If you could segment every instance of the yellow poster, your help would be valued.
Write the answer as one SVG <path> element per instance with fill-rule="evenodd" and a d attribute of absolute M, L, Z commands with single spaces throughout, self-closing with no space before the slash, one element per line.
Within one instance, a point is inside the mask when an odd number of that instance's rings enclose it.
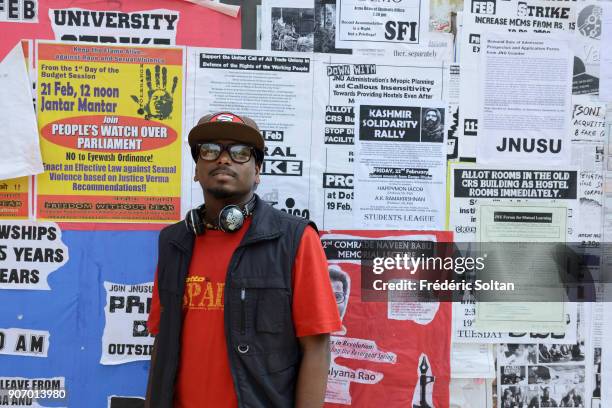
<path fill-rule="evenodd" d="M 0 180 L 0 219 L 28 219 L 29 215 L 29 201 L 29 185 L 30 177 L 26 176 L 12 179 Z"/>
<path fill-rule="evenodd" d="M 180 217 L 180 185 L 183 52 L 180 48 L 123 47 L 100 45 L 73 45 L 43 42 L 38 44 L 38 93 L 37 106 L 41 148 L 45 172 L 37 177 L 36 215 L 41 220 L 87 222 L 128 222 L 149 223 L 177 221 Z"/>

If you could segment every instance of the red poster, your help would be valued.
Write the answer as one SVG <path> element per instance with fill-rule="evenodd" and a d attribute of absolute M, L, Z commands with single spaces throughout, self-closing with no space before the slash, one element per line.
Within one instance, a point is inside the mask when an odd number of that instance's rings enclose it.
<path fill-rule="evenodd" d="M 85 44 L 128 45 L 184 45 L 226 48 L 241 48 L 241 23 L 240 16 L 235 18 L 183 0 L 133 0 L 120 2 L 116 1 L 66 0 L 22 0 L 0 9 L 0 28 L 2 35 L 0 42 L 0 60 L 22 39 L 43 39 L 81 42 Z"/>
<path fill-rule="evenodd" d="M 344 407 L 348 405 L 362 407 L 409 408 L 449 408 L 451 322 L 451 302 L 417 302 L 398 299 L 394 293 L 385 294 L 386 300 L 373 301 L 367 297 L 362 297 L 361 260 L 366 256 L 373 240 L 390 242 L 399 247 L 417 247 L 437 242 L 451 242 L 453 233 L 438 231 L 325 231 L 320 234 L 328 258 L 330 278 L 343 323 L 343 329 L 331 335 L 332 363 L 329 372 L 326 396 L 326 407 Z"/>

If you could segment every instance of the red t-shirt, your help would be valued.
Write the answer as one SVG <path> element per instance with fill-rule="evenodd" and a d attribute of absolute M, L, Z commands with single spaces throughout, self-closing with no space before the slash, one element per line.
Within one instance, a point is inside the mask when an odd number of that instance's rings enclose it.
<path fill-rule="evenodd" d="M 250 224 L 250 218 L 238 232 L 232 233 L 210 230 L 196 238 L 192 259 L 186 282 L 183 304 L 184 318 L 181 345 L 180 361 L 175 388 L 174 408 L 199 408 L 205 405 L 218 408 L 237 408 L 237 400 L 230 371 L 224 329 L 224 289 L 226 274 L 232 254 L 238 246 Z M 325 255 L 315 229 L 308 227 L 304 233 L 294 262 L 292 315 L 297 337 L 333 332 L 341 329 L 341 323 L 330 283 Z M 148 326 L 149 332 L 155 335 L 159 329 L 160 309 L 156 275 Z"/>

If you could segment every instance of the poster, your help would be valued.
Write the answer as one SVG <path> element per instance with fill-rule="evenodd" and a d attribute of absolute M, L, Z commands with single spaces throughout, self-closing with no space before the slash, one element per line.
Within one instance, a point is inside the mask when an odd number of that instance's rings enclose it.
<path fill-rule="evenodd" d="M 410 242 L 416 243 L 450 241 L 451 235 L 443 232 L 371 231 L 323 231 L 320 235 L 329 263 L 330 278 L 337 299 L 343 299 L 338 305 L 344 329 L 331 335 L 332 362 L 329 370 L 326 406 L 335 407 L 350 405 L 357 406 L 420 407 L 433 406 L 442 408 L 449 407 L 450 355 L 450 303 L 438 302 L 425 303 L 398 301 L 391 292 L 376 300 L 364 298 L 364 292 L 361 273 L 361 260 L 368 256 L 367 249 L 373 241 L 404 248 Z"/>
<path fill-rule="evenodd" d="M 30 204 L 32 187 L 31 186 L 32 177 L 18 177 L 20 178 L 8 179 L 0 181 L 0 219 L 27 219 L 29 216 L 31 208 Z"/>
<path fill-rule="evenodd" d="M 580 4 L 577 10 L 577 18 L 576 27 L 572 41 L 572 48 L 574 52 L 574 62 L 572 86 L 572 91 L 573 95 L 593 94 L 597 95 L 599 91 L 599 75 L 601 34 L 602 24 L 602 7 L 596 2 L 588 1 Z"/>
<path fill-rule="evenodd" d="M 308 181 L 314 159 L 310 151 L 311 140 L 312 54 L 278 53 L 259 51 L 191 48 L 188 56 L 187 71 L 189 78 L 187 93 L 185 129 L 190 130 L 203 115 L 213 112 L 229 111 L 238 115 L 245 115 L 255 120 L 263 134 L 266 145 L 261 173 L 262 178 L 256 194 L 279 210 L 310 219 L 310 198 Z M 193 182 L 195 165 L 187 148 L 183 154 L 184 165 L 182 198 L 184 211 L 202 203 L 203 199 L 200 185 Z M 258 86 L 253 86 L 253 81 L 257 82 Z"/>
<path fill-rule="evenodd" d="M 366 229 L 441 230 L 444 225 L 444 204 L 446 152 L 445 137 L 445 109 L 441 101 L 430 101 L 420 106 L 415 106 L 406 100 L 389 100 L 383 105 L 372 99 L 356 99 L 355 110 L 355 144 L 356 156 L 354 189 L 355 195 L 354 224 Z"/>
<path fill-rule="evenodd" d="M 182 101 L 183 53 L 179 48 L 153 48 L 67 45 L 51 43 L 38 43 L 38 117 L 42 150 L 45 161 L 45 173 L 37 178 L 36 214 L 39 219 L 88 222 L 170 222 L 180 220 L 180 198 Z"/>
<path fill-rule="evenodd" d="M 569 242 L 575 242 L 578 222 L 578 171 L 570 168 L 565 170 L 529 169 L 505 169 L 465 163 L 449 163 L 449 218 L 448 229 L 454 232 L 454 241 L 463 243 L 465 252 L 476 251 L 477 232 L 477 206 L 484 204 L 525 205 L 529 204 L 538 205 L 544 203 L 551 205 L 557 202 L 568 210 L 566 237 Z M 474 321 L 476 310 L 473 299 L 468 296 L 464 300 L 453 305 L 453 342 L 477 342 L 498 343 L 512 338 L 518 339 L 506 341 L 514 343 L 528 342 L 532 339 L 543 339 L 538 341 L 572 342 L 575 335 L 575 311 L 569 310 L 566 317 L 566 330 L 531 333 L 524 331 L 505 333 L 498 331 L 479 331 L 474 328 Z M 569 177 L 562 183 L 558 183 L 562 177 Z"/>
<path fill-rule="evenodd" d="M 355 125 L 355 103 L 358 98 L 369 98 L 380 105 L 391 104 L 387 101 L 401 100 L 403 104 L 412 105 L 445 99 L 447 75 L 444 62 L 428 62 L 416 58 L 397 59 L 383 63 L 376 63 L 368 58 L 337 55 L 315 55 L 314 80 L 317 85 L 314 89 L 312 135 L 312 156 L 318 159 L 312 163 L 311 184 L 312 208 L 312 218 L 320 228 L 351 228 L 354 224 L 353 216 L 354 206 L 354 171 L 355 149 L 354 133 Z"/>
<path fill-rule="evenodd" d="M 64 265 L 69 259 L 68 247 L 62 242 L 62 233 L 57 224 L 27 221 L 9 221 L 1 220 L 0 225 L 0 289 L 27 290 L 50 290 L 48 279 L 49 275 Z"/>
<path fill-rule="evenodd" d="M 576 3 L 572 2 L 553 3 L 543 0 L 512 0 L 508 1 L 488 0 L 464 0 L 462 33 L 458 46 L 461 59 L 462 70 L 459 123 L 464 136 L 461 141 L 459 155 L 463 159 L 474 159 L 476 155 L 481 105 L 479 101 L 481 95 L 479 86 L 483 71 L 479 66 L 481 58 L 480 54 L 485 33 L 525 33 L 529 38 L 533 35 L 544 38 L 555 33 L 568 33 L 575 27 L 575 15 Z"/>
<path fill-rule="evenodd" d="M 498 369 L 497 384 L 498 406 L 510 405 L 514 404 L 528 406 L 562 406 L 586 406 L 585 341 L 585 328 L 584 313 L 579 313 L 580 320 L 578 342 L 572 345 L 556 344 L 548 345 L 535 343 L 531 344 L 503 344 L 498 347 Z"/>
<path fill-rule="evenodd" d="M 264 0 L 262 3 L 262 30 L 261 49 L 267 51 L 314 52 L 315 11 L 313 1 L 281 0 Z"/>
<path fill-rule="evenodd" d="M 475 328 L 479 330 L 498 331 L 562 331 L 565 327 L 565 301 L 567 296 L 562 278 L 563 274 L 567 272 L 552 250 L 559 244 L 566 244 L 568 209 L 562 205 L 543 205 L 520 205 L 480 204 L 477 210 L 479 250 L 488 256 L 485 278 L 503 282 L 509 282 L 514 286 L 512 291 L 499 290 L 481 295 L 476 305 Z"/>
<path fill-rule="evenodd" d="M 94 43 L 113 45 L 187 45 L 241 48 L 241 20 L 186 1 L 148 0 L 132 0 L 128 2 L 122 2 L 78 0 L 10 0 L 3 2 L 6 6 L 0 10 L 0 24 L 3 34 L 0 44 L 0 59 L 23 39 L 75 41 L 90 45 Z M 15 19 L 2 18 L 9 15 L 9 9 L 17 11 L 19 18 Z M 203 36 L 202 27 L 208 27 Z"/>
<path fill-rule="evenodd" d="M 422 0 L 407 0 L 391 3 L 372 0 L 359 1 L 353 0 L 338 0 L 336 18 L 336 48 L 359 48 L 376 43 L 388 43 L 419 44 L 425 39 L 429 25 L 429 3 Z"/>
<path fill-rule="evenodd" d="M 99 364 L 110 365 L 120 364 L 150 359 L 153 346 L 153 337 L 147 332 L 146 323 L 150 309 L 153 287 L 153 282 L 131 285 L 127 285 L 108 282 L 104 282 L 104 287 L 106 291 L 106 303 L 104 308 L 105 320 L 104 332 L 102 336 L 102 353 Z"/>
<path fill-rule="evenodd" d="M 0 110 L 4 113 L 0 121 L 0 125 L 3 130 L 3 146 L 0 152 L 0 180 L 8 179 L 37 174 L 42 172 L 43 168 L 38 138 L 36 117 L 32 104 L 27 64 L 21 43 L 17 43 L 11 52 L 3 58 L 0 54 Z"/>
<path fill-rule="evenodd" d="M 541 165 L 565 165 L 570 157 L 568 133 L 571 110 L 572 53 L 565 42 L 543 37 L 489 33 L 482 38 L 482 73 L 479 84 L 481 105 L 480 118 L 481 135 L 477 151 L 477 162 L 483 164 L 524 164 L 537 162 Z"/>

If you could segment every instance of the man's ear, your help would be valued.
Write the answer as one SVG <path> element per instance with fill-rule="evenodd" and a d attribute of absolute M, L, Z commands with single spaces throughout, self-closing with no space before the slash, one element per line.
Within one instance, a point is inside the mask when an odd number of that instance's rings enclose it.
<path fill-rule="evenodd" d="M 256 185 L 260 184 L 260 175 L 262 164 L 256 164 L 255 171 L 255 183 Z"/>

